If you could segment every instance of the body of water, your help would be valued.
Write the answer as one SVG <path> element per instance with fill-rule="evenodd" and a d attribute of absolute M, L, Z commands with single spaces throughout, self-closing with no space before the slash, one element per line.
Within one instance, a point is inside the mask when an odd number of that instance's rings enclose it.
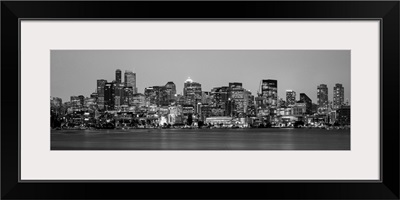
<path fill-rule="evenodd" d="M 119 130 L 51 130 L 51 150 L 350 150 L 350 130 L 301 129 L 286 129 L 271 128 L 267 129 L 141 129 Z"/>

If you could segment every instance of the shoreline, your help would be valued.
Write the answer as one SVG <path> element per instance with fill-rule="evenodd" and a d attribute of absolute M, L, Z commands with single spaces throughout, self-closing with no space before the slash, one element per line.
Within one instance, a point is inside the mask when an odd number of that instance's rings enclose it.
<path fill-rule="evenodd" d="M 259 130 L 266 129 L 301 129 L 322 130 L 349 130 L 352 128 L 348 127 L 234 127 L 236 128 L 228 127 L 217 127 L 209 128 L 211 127 L 200 128 L 196 127 L 186 128 L 182 127 L 174 128 L 163 128 L 159 127 L 141 128 L 134 127 L 120 128 L 95 128 L 91 127 L 87 128 L 82 128 L 78 127 L 80 128 L 53 128 L 49 129 L 52 131 L 63 130 L 205 130 L 220 129 L 229 130 L 233 129 L 234 130 L 238 129 L 242 130 L 255 129 L 261 129 Z"/>

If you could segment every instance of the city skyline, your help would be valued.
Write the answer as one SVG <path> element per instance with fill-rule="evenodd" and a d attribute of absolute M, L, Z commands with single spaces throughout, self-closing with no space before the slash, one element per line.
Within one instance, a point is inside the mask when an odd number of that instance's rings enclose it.
<path fill-rule="evenodd" d="M 328 100 L 333 102 L 333 88 L 338 82 L 344 87 L 344 100 L 350 99 L 350 51 L 342 50 L 210 50 L 51 50 L 51 96 L 62 98 L 63 102 L 69 101 L 70 96 L 83 95 L 87 97 L 96 90 L 96 81 L 103 78 L 109 82 L 116 80 L 116 69 L 123 71 L 127 70 L 136 73 L 136 81 L 137 92 L 143 94 L 145 88 L 165 84 L 171 81 L 175 83 L 177 94 L 183 93 L 184 81 L 189 77 L 201 84 L 203 91 L 210 91 L 215 87 L 227 86 L 231 82 L 243 83 L 243 88 L 251 91 L 253 95 L 257 96 L 261 80 L 274 79 L 278 81 L 278 98 L 286 99 L 286 90 L 294 90 L 298 101 L 300 93 L 304 93 L 312 99 L 313 103 L 317 103 L 317 86 L 325 83 L 328 87 Z M 78 72 L 66 77 L 66 74 L 74 71 Z M 136 66 L 131 68 L 125 67 L 129 64 Z M 175 80 L 168 77 L 180 78 L 183 80 Z"/>

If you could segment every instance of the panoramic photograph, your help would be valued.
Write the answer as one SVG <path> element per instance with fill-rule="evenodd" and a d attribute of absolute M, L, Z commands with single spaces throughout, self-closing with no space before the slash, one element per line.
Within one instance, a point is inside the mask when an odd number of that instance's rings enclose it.
<path fill-rule="evenodd" d="M 351 150 L 351 139 L 350 111 L 351 103 L 350 92 L 351 50 L 346 50 L 50 50 L 50 150 L 293 150 Z"/>

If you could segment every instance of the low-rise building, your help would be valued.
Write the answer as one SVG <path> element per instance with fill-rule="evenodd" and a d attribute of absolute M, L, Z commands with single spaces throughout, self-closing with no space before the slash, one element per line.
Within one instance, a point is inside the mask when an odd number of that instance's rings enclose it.
<path fill-rule="evenodd" d="M 342 106 L 336 111 L 337 113 L 337 119 L 336 121 L 341 125 L 350 125 L 351 113 L 350 106 Z"/>

